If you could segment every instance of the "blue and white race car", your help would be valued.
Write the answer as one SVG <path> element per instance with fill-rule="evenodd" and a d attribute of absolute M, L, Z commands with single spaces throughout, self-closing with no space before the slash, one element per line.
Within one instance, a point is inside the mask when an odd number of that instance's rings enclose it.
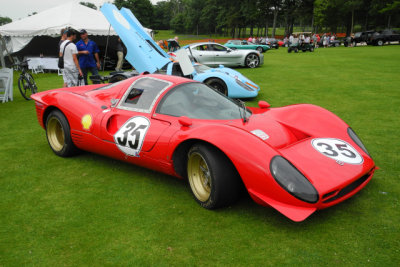
<path fill-rule="evenodd" d="M 119 36 L 127 48 L 126 60 L 137 70 L 132 72 L 124 72 L 116 73 L 111 80 L 119 80 L 133 76 L 145 72 L 181 76 L 205 83 L 231 98 L 252 98 L 257 96 L 260 89 L 260 87 L 237 71 L 225 67 L 221 65 L 217 68 L 212 68 L 196 63 L 191 62 L 186 52 L 177 53 L 176 62 L 164 51 L 160 48 L 148 34 L 140 23 L 129 9 L 123 8 L 119 11 L 114 4 L 105 3 L 101 8 L 102 12 Z"/>

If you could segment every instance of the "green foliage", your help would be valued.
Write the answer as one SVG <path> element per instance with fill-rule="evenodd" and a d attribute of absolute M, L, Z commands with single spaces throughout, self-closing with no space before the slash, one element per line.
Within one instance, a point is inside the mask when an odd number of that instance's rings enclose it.
<path fill-rule="evenodd" d="M 12 22 L 12 19 L 8 17 L 0 17 L 0 26 L 3 25 L 7 24 Z"/>
<path fill-rule="evenodd" d="M 211 211 L 203 209 L 195 202 L 185 181 L 98 155 L 86 153 L 70 158 L 57 158 L 48 146 L 44 130 L 38 125 L 34 102 L 22 99 L 16 84 L 18 75 L 14 72 L 14 101 L 0 104 L 0 157 L 1 161 L 0 184 L 0 266 L 265 266 L 399 266 L 400 233 L 400 156 L 398 149 L 400 102 L 400 51 L 398 45 L 381 47 L 331 48 L 317 50 L 313 53 L 288 54 L 285 48 L 266 52 L 265 66 L 255 69 L 236 69 L 261 86 L 260 95 L 246 104 L 256 107 L 258 100 L 266 100 L 274 107 L 299 103 L 311 103 L 327 108 L 345 120 L 359 135 L 380 168 L 367 186 L 353 197 L 338 205 L 315 213 L 301 224 L 292 222 L 271 208 L 257 205 L 246 195 L 237 203 L 227 208 Z M 41 92 L 63 85 L 62 76 L 47 73 L 34 75 Z"/>
<path fill-rule="evenodd" d="M 94 4 L 90 2 L 79 2 L 79 4 L 83 5 L 90 8 L 97 10 L 97 6 Z"/>
<path fill-rule="evenodd" d="M 114 3 L 119 9 L 123 7 L 130 9 L 143 26 L 148 27 L 152 26 L 153 16 L 153 6 L 150 0 L 115 0 Z"/>

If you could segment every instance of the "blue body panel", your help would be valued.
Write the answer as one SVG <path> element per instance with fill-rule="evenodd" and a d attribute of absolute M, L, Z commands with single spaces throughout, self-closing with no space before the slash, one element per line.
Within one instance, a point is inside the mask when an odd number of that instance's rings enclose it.
<path fill-rule="evenodd" d="M 129 9 L 123 8 L 119 10 L 112 4 L 106 3 L 101 7 L 101 11 L 113 27 L 127 48 L 128 52 L 125 59 L 140 73 L 146 72 L 153 73 L 167 65 L 167 74 L 172 76 L 172 65 L 174 64 L 171 60 L 169 55 L 157 45 L 154 41 L 146 32 L 143 27 Z M 206 81 L 211 78 L 217 78 L 221 80 L 226 84 L 228 91 L 228 96 L 234 98 L 250 98 L 258 96 L 259 87 L 240 73 L 232 69 L 221 66 L 221 67 L 208 70 L 202 73 L 198 73 L 194 72 L 192 75 L 194 80 L 202 82 Z"/>
<path fill-rule="evenodd" d="M 136 19 L 130 11 L 124 8 L 121 12 L 113 5 L 106 2 L 101 8 L 101 11 L 113 27 L 127 48 L 127 54 L 125 58 L 132 64 L 139 73 L 147 71 L 153 73 L 160 69 L 171 61 L 168 56 L 151 38 L 144 30 L 142 26 L 137 24 Z"/>

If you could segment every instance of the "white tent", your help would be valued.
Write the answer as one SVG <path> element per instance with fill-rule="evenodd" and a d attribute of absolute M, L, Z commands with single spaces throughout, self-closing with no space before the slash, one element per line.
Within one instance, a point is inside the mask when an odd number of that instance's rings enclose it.
<path fill-rule="evenodd" d="M 62 5 L 43 11 L 39 13 L 11 23 L 1 26 L 0 27 L 0 36 L 6 37 L 7 49 L 10 54 L 17 52 L 24 48 L 35 36 L 48 36 L 55 37 L 60 36 L 60 30 L 68 26 L 77 30 L 84 29 L 91 35 L 105 36 L 110 35 L 117 35 L 107 20 L 101 12 L 73 2 L 69 2 Z M 147 30 L 151 36 L 152 31 L 148 29 Z"/>

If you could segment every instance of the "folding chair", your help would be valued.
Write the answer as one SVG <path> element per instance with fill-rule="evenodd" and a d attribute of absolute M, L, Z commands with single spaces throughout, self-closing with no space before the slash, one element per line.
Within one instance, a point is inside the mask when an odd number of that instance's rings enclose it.
<path fill-rule="evenodd" d="M 2 103 L 13 100 L 13 69 L 5 68 L 1 69 L 0 70 L 0 101 L 2 101 Z"/>

